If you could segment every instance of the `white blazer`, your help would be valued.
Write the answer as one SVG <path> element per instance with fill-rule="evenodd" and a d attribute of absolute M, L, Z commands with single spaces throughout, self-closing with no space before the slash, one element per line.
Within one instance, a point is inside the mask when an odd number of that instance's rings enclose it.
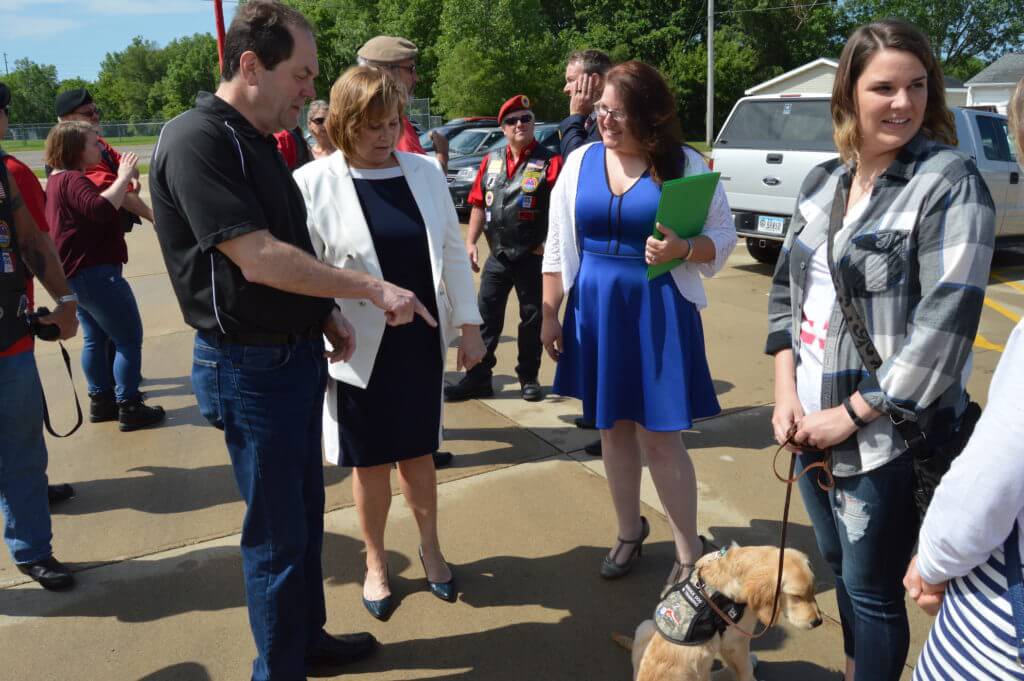
<path fill-rule="evenodd" d="M 576 199 L 584 151 L 597 142 L 580 147 L 568 156 L 552 191 L 549 212 L 549 226 L 542 269 L 546 273 L 561 273 L 564 294 L 568 294 L 574 283 L 580 267 L 579 243 L 576 225 Z M 682 296 L 703 310 L 708 304 L 701 277 L 711 277 L 721 270 L 736 244 L 737 236 L 724 190 L 720 182 L 712 199 L 702 234 L 715 244 L 715 260 L 707 263 L 685 262 L 671 270 L 670 274 Z M 683 150 L 686 155 L 686 176 L 710 172 L 702 156 L 688 147 Z"/>
<path fill-rule="evenodd" d="M 431 157 L 401 152 L 394 152 L 425 224 L 441 334 L 440 354 L 444 357 L 449 342 L 462 324 L 482 325 L 477 304 L 473 279 L 456 212 L 439 163 Z M 340 151 L 305 165 L 293 174 L 306 203 L 308 228 L 315 253 L 320 260 L 337 268 L 361 271 L 381 279 L 382 271 L 347 162 Z M 328 365 L 331 379 L 360 387 L 367 387 L 386 324 L 385 313 L 367 300 L 337 299 L 337 304 L 355 330 L 356 348 L 351 360 Z M 336 400 L 331 382 L 325 404 L 324 434 L 328 460 L 337 463 L 339 454 Z M 442 385 L 438 386 L 438 408 L 443 409 Z"/>

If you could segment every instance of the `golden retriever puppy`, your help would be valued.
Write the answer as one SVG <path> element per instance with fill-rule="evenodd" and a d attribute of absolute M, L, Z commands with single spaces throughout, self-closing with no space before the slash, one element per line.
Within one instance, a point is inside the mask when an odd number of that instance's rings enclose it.
<path fill-rule="evenodd" d="M 670 641 L 660 634 L 652 618 L 639 624 L 633 639 L 614 635 L 615 640 L 631 651 L 635 681 L 709 681 L 714 658 L 719 655 L 738 681 L 755 681 L 749 639 L 731 626 L 700 645 L 681 645 Z M 734 547 L 722 553 L 718 552 L 706 555 L 697 562 L 695 573 L 702 582 L 735 603 L 747 606 L 736 625 L 753 634 L 757 621 L 769 626 L 777 577 L 779 549 L 772 547 Z M 778 611 L 795 627 L 809 629 L 819 626 L 823 621 L 815 599 L 813 575 L 807 556 L 796 549 L 785 549 L 782 586 Z"/>

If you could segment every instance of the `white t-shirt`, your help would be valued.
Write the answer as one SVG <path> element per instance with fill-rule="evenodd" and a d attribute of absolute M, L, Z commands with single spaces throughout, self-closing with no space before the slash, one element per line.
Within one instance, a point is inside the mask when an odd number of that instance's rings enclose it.
<path fill-rule="evenodd" d="M 837 298 L 833 281 L 828 264 L 826 239 L 816 250 L 811 262 L 803 308 L 800 332 L 801 343 L 796 373 L 798 395 L 805 414 L 816 412 L 822 409 L 821 401 L 824 355 L 830 320 Z M 840 233 L 861 216 L 870 200 L 866 197 L 847 211 Z"/>

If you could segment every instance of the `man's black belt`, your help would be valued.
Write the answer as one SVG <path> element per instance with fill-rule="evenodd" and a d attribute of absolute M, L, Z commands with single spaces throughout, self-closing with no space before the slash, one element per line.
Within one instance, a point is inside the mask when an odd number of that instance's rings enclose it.
<path fill-rule="evenodd" d="M 314 340 L 320 337 L 322 333 L 320 326 L 312 326 L 305 331 L 294 333 L 250 332 L 224 333 L 213 331 L 199 331 L 200 336 L 207 342 L 216 347 L 232 345 L 266 346 L 283 345 L 291 345 L 301 341 Z"/>

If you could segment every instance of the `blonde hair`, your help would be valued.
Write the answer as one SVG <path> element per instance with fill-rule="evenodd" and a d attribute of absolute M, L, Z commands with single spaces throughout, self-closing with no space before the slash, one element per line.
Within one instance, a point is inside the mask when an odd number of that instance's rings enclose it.
<path fill-rule="evenodd" d="M 1010 134 L 1014 141 L 1017 153 L 1017 158 L 1018 162 L 1024 164 L 1024 77 L 1018 83 L 1016 88 L 1009 101 L 1007 109 L 1008 111 Z"/>
<path fill-rule="evenodd" d="M 52 168 L 61 170 L 76 169 L 82 158 L 88 139 L 89 134 L 95 134 L 95 129 L 91 124 L 81 121 L 62 121 L 52 128 L 46 138 L 44 150 L 44 162 Z"/>
<path fill-rule="evenodd" d="M 333 144 L 348 158 L 352 158 L 359 132 L 369 122 L 388 118 L 392 115 L 401 116 L 408 101 L 404 87 L 388 74 L 386 70 L 363 66 L 356 66 L 348 69 L 336 80 L 331 89 L 328 115 L 325 125 L 328 136 Z"/>
<path fill-rule="evenodd" d="M 957 144 L 954 119 L 946 104 L 944 80 L 941 68 L 924 33 L 910 23 L 893 19 L 888 19 L 861 26 L 849 38 L 842 52 L 834 81 L 831 104 L 835 144 L 843 161 L 857 160 L 862 139 L 858 124 L 855 90 L 857 82 L 871 58 L 884 49 L 900 50 L 914 55 L 927 71 L 927 101 L 921 131 L 930 139 L 953 146 Z"/>

